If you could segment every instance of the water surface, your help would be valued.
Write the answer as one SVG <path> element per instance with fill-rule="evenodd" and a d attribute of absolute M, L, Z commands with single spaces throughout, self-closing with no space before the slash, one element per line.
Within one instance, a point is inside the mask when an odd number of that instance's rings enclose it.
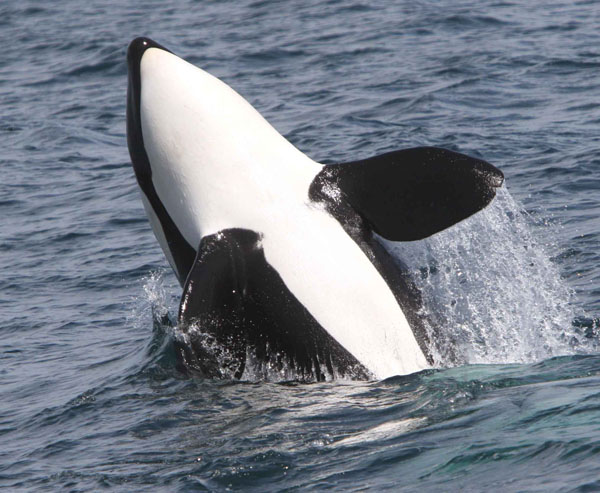
<path fill-rule="evenodd" d="M 0 351 L 0 485 L 8 491 L 135 491 L 420 490 L 427 491 L 592 491 L 600 489 L 600 361 L 596 349 L 600 310 L 600 204 L 598 200 L 600 159 L 600 43 L 598 6 L 593 2 L 402 2 L 379 6 L 358 2 L 169 2 L 63 1 L 58 3 L 7 0 L 0 5 L 0 103 L 3 113 L 0 122 L 0 305 L 2 340 Z M 438 145 L 486 159 L 505 171 L 506 187 L 486 212 L 427 241 L 389 247 L 408 263 L 425 296 L 427 309 L 444 320 L 436 346 L 441 368 L 381 382 L 296 383 L 206 381 L 186 378 L 175 369 L 173 330 L 154 321 L 152 314 L 176 313 L 180 291 L 145 217 L 128 156 L 125 137 L 126 47 L 138 35 L 147 35 L 231 84 L 298 147 L 313 158 L 326 163 L 363 158 L 404 147 Z"/>

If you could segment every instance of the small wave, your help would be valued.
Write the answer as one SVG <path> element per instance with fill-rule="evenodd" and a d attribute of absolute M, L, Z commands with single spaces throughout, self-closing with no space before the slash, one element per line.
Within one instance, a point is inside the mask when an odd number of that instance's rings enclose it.
<path fill-rule="evenodd" d="M 353 445 L 358 446 L 362 446 L 367 442 L 378 441 L 382 441 L 395 438 L 414 430 L 427 424 L 427 417 L 416 417 L 386 422 L 382 424 L 339 440 L 331 445 L 334 446 L 348 446 Z"/>
<path fill-rule="evenodd" d="M 511 23 L 496 17 L 483 15 L 466 14 L 458 14 L 450 15 L 442 19 L 442 23 L 451 26 L 469 27 L 478 26 L 497 26 L 510 25 Z"/>

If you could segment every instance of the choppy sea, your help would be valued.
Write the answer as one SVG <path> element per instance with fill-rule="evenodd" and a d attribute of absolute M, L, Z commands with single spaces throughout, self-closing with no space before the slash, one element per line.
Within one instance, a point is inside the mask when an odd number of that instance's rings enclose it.
<path fill-rule="evenodd" d="M 410 1 L 388 2 L 330 1 L 59 1 L 4 0 L 0 4 L 0 487 L 6 491 L 523 491 L 600 491 L 600 5 L 594 1 Z M 293 143 L 312 158 L 326 163 L 363 158 L 405 147 L 437 145 L 483 158 L 503 170 L 507 183 L 489 208 L 455 227 L 418 243 L 387 245 L 408 267 L 423 293 L 426 309 L 441 321 L 434 349 L 439 368 L 386 380 L 302 383 L 272 375 L 252 381 L 217 381 L 186 377 L 176 369 L 173 342 L 178 330 L 159 321 L 176 315 L 180 290 L 145 217 L 128 154 L 125 135 L 126 51 L 130 39 L 145 34 L 227 82 L 245 97 Z"/>

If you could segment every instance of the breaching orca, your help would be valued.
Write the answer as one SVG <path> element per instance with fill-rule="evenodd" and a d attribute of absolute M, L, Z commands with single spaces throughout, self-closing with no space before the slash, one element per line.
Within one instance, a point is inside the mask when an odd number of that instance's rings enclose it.
<path fill-rule="evenodd" d="M 421 239 L 449 227 L 487 206 L 504 180 L 501 172 L 489 163 L 441 148 L 423 147 L 395 151 L 364 160 L 324 166 L 307 157 L 278 133 L 248 102 L 223 82 L 185 61 L 149 38 L 136 38 L 128 48 L 127 138 L 130 154 L 146 211 L 156 236 L 183 289 L 178 318 L 179 325 L 186 330 L 194 323 L 196 337 L 179 349 L 187 368 L 205 375 L 243 377 L 248 358 L 274 368 L 293 368 L 300 378 L 322 379 L 339 376 L 386 377 L 419 371 L 431 365 L 427 333 L 421 313 L 419 297 L 395 261 L 379 243 L 374 233 L 395 242 Z"/>

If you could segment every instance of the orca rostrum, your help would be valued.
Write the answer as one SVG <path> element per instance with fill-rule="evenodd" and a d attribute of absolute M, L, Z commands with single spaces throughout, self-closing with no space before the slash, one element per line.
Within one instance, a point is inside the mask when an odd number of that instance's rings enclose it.
<path fill-rule="evenodd" d="M 321 379 L 339 377 L 380 378 L 415 372 L 432 366 L 427 325 L 422 312 L 419 294 L 394 258 L 384 248 L 374 234 L 396 242 L 422 239 L 457 223 L 488 205 L 503 182 L 502 172 L 485 161 L 440 148 L 420 147 L 395 151 L 367 159 L 331 165 L 318 164 L 289 143 L 249 103 L 222 81 L 180 58 L 149 38 L 136 38 L 128 48 L 127 138 L 130 154 L 146 212 L 156 236 L 183 289 L 177 324 L 189 335 L 189 341 L 178 348 L 186 369 L 207 376 L 243 377 L 250 361 L 277 369 L 292 368 L 299 379 Z"/>

